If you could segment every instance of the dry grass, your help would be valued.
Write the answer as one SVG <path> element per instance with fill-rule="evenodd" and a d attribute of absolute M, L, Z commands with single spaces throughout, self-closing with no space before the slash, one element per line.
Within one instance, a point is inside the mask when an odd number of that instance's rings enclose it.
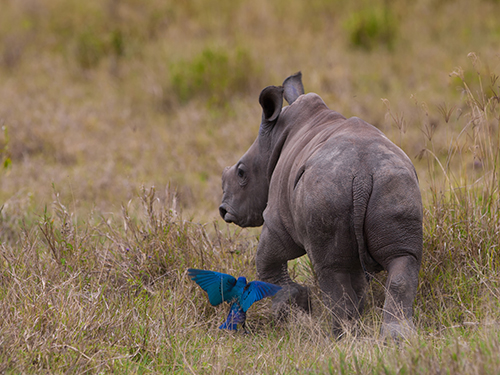
<path fill-rule="evenodd" d="M 124 373 L 427 373 L 494 373 L 500 364 L 499 192 L 500 80 L 498 1 L 372 1 L 332 2 L 204 1 L 178 2 L 121 0 L 99 1 L 2 1 L 0 20 L 0 268 L 0 372 L 17 373 L 109 372 Z M 379 127 L 410 156 L 418 171 L 425 204 L 424 257 L 415 311 L 418 335 L 399 347 L 379 340 L 384 274 L 372 282 L 367 310 L 358 326 L 337 343 L 329 337 L 328 313 L 320 301 L 316 281 L 307 259 L 290 262 L 291 274 L 314 290 L 314 313 L 309 317 L 296 312 L 288 323 L 274 323 L 268 302 L 261 302 L 249 311 L 249 335 L 220 333 L 217 328 L 227 311 L 209 306 L 204 294 L 186 276 L 186 267 L 198 267 L 255 277 L 254 257 L 259 230 L 241 230 L 218 219 L 221 170 L 236 161 L 256 137 L 260 116 L 257 98 L 263 86 L 280 83 L 290 72 L 303 71 L 306 90 L 319 93 L 330 107 L 348 116 L 359 116 Z"/>
<path fill-rule="evenodd" d="M 202 225 L 183 220 L 177 211 L 174 195 L 166 200 L 157 198 L 153 189 L 144 191 L 117 215 L 107 217 L 91 216 L 78 222 L 73 212 L 56 199 L 52 206 L 54 214 L 46 212 L 26 223 L 26 214 L 17 210 L 19 217 L 2 216 L 2 228 L 13 228 L 20 224 L 17 235 L 2 242 L 0 357 L 3 369 L 24 372 L 93 372 L 266 373 L 438 373 L 447 372 L 488 373 L 499 366 L 498 287 L 498 256 L 491 251 L 487 260 L 465 252 L 468 241 L 452 234 L 439 236 L 452 245 L 436 244 L 434 235 L 426 232 L 426 251 L 416 309 L 417 336 L 398 347 L 379 339 L 383 274 L 372 285 L 367 313 L 355 329 L 338 342 L 329 335 L 328 313 L 321 304 L 315 280 L 306 261 L 296 263 L 291 267 L 295 277 L 312 286 L 314 293 L 314 314 L 310 316 L 296 312 L 287 323 L 278 324 L 273 321 L 269 302 L 260 303 L 249 311 L 249 335 L 221 332 L 216 328 L 225 317 L 226 309 L 210 307 L 204 293 L 188 279 L 185 270 L 189 266 L 224 270 L 234 274 L 254 275 L 255 238 L 246 232 L 212 224 Z M 482 232 L 481 238 L 492 242 L 499 237 L 497 233 Z M 477 229 L 475 222 L 470 221 L 471 236 Z M 442 214 L 453 209 L 443 203 Z M 452 249 L 455 258 L 451 259 L 445 250 Z M 433 227 L 426 222 L 427 232 Z"/>

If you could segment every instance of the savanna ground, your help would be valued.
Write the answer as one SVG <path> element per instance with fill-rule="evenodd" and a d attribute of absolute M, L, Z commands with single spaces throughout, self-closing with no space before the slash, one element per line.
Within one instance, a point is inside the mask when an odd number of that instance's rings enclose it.
<path fill-rule="evenodd" d="M 499 180 L 500 8 L 499 0 L 456 0 L 255 1 L 0 0 L 0 361 L 0 373 L 373 373 L 395 374 L 494 373 L 500 368 Z M 286 323 L 274 322 L 269 301 L 258 302 L 248 312 L 249 335 L 220 332 L 217 328 L 226 316 L 226 309 L 210 307 L 204 293 L 185 276 L 187 267 L 205 268 L 255 278 L 254 256 L 260 230 L 241 230 L 218 219 L 221 169 L 236 162 L 256 137 L 260 120 L 259 91 L 301 69 L 306 92 L 318 92 L 329 106 L 347 116 L 359 116 L 381 129 L 410 156 L 418 171 L 424 202 L 424 255 L 415 310 L 416 336 L 398 346 L 379 339 L 384 273 L 371 284 L 367 309 L 356 329 L 337 342 L 329 335 L 328 314 L 322 305 L 313 271 L 306 257 L 289 264 L 291 274 L 314 291 L 312 316 L 295 312 Z"/>

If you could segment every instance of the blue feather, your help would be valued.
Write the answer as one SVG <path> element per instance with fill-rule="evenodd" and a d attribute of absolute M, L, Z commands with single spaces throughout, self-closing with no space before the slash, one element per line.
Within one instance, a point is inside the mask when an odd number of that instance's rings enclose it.
<path fill-rule="evenodd" d="M 282 288 L 276 285 L 260 281 L 251 281 L 247 286 L 243 292 L 240 299 L 241 307 L 245 313 L 253 303 L 258 301 L 266 297 L 270 297 L 275 295 Z"/>
<path fill-rule="evenodd" d="M 246 319 L 246 314 L 242 309 L 237 302 L 234 302 L 231 306 L 228 316 L 226 320 L 219 328 L 220 329 L 235 330 L 236 332 L 237 328 L 237 324 L 244 324 Z"/>
<path fill-rule="evenodd" d="M 261 281 L 253 281 L 248 284 L 245 277 L 236 278 L 230 275 L 213 271 L 194 269 L 189 268 L 188 275 L 207 293 L 209 300 L 212 305 L 216 306 L 224 302 L 232 303 L 228 317 L 224 323 L 219 328 L 223 329 L 236 330 L 236 324 L 244 324 L 246 317 L 246 312 L 252 304 L 266 297 L 274 296 L 282 287 Z"/>
<path fill-rule="evenodd" d="M 214 306 L 216 306 L 223 302 L 232 300 L 234 297 L 233 289 L 236 284 L 236 280 L 233 276 L 213 271 L 193 269 L 188 269 L 188 274 L 203 290 L 207 292 L 210 303 Z"/>

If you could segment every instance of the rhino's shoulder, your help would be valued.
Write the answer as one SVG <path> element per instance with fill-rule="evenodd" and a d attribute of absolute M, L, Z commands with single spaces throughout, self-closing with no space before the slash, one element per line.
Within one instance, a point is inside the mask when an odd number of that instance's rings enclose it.
<path fill-rule="evenodd" d="M 379 129 L 373 125 L 358 117 L 350 117 L 345 120 L 344 125 L 345 129 L 349 132 L 358 137 L 374 137 L 374 136 L 382 138 L 385 140 L 389 141 L 386 135 Z"/>
<path fill-rule="evenodd" d="M 302 95 L 297 99 L 295 103 L 298 104 L 306 104 L 312 106 L 312 107 L 317 106 L 319 107 L 322 106 L 326 107 L 326 105 L 322 98 L 317 94 L 315 93 L 309 93 Z"/>
<path fill-rule="evenodd" d="M 287 121 L 300 123 L 300 127 L 312 127 L 329 122 L 336 121 L 340 119 L 345 120 L 344 116 L 328 107 L 320 96 L 314 93 L 310 93 L 299 96 L 293 104 L 284 108 L 283 114 Z"/>

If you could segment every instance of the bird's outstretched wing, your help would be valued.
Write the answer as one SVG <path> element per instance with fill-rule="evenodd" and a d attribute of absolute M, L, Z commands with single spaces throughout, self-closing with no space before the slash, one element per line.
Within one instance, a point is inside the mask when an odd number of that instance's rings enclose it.
<path fill-rule="evenodd" d="M 268 297 L 275 295 L 281 288 L 280 286 L 265 282 L 261 281 L 252 281 L 245 286 L 244 290 L 240 299 L 241 307 L 245 313 L 253 303 L 262 299 Z"/>
<path fill-rule="evenodd" d="M 216 306 L 225 301 L 229 301 L 234 298 L 233 288 L 238 280 L 232 276 L 227 274 L 206 270 L 192 269 L 188 269 L 188 274 L 203 290 L 207 292 L 210 303 L 214 306 Z"/>
<path fill-rule="evenodd" d="M 244 324 L 246 320 L 246 314 L 241 307 L 237 302 L 234 302 L 231 306 L 228 316 L 226 320 L 219 328 L 220 329 L 234 330 L 235 332 L 237 329 L 237 325 L 240 324 Z"/>

